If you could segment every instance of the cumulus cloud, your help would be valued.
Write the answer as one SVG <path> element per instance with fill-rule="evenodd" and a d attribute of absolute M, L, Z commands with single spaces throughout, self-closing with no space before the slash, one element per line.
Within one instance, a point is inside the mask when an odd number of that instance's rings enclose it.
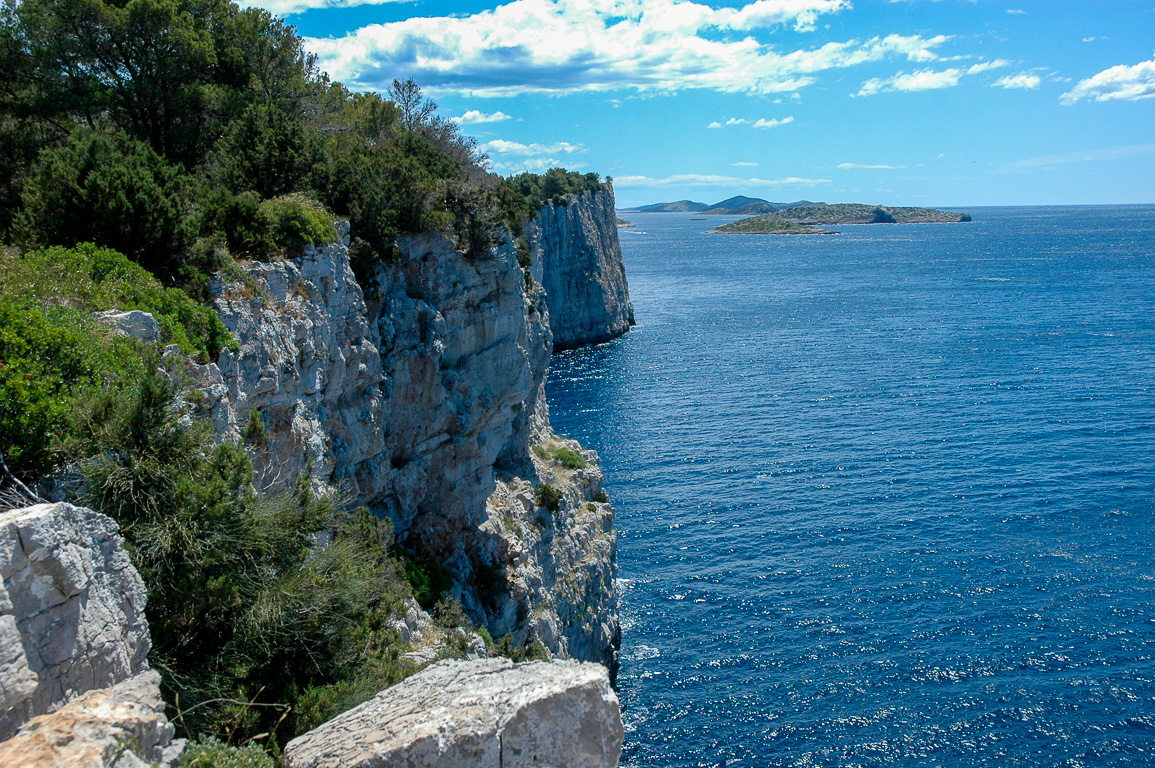
<path fill-rule="evenodd" d="M 904 169 L 908 166 L 902 165 L 872 164 L 867 164 L 849 163 L 840 163 L 837 168 L 844 169 L 861 169 L 884 170 Z"/>
<path fill-rule="evenodd" d="M 680 174 L 661 178 L 654 178 L 643 176 L 614 176 L 615 187 L 720 186 L 745 188 L 756 187 L 811 186 L 832 182 L 828 179 L 812 179 L 797 177 L 789 177 L 778 179 L 744 178 L 720 175 Z"/>
<path fill-rule="evenodd" d="M 1099 101 L 1127 100 L 1131 101 L 1155 97 L 1155 59 L 1132 65 L 1120 65 L 1109 68 L 1089 78 L 1082 80 L 1070 91 L 1061 95 L 1061 102 L 1069 106 L 1083 99 Z"/>
<path fill-rule="evenodd" d="M 795 120 L 793 116 L 788 116 L 781 119 L 760 119 L 755 122 L 753 127 L 759 129 L 768 129 L 791 123 Z"/>
<path fill-rule="evenodd" d="M 991 61 L 986 61 L 977 63 L 968 68 L 967 73 L 969 75 L 976 74 L 993 69 L 1009 66 L 1011 62 L 1003 59 L 996 59 Z"/>
<path fill-rule="evenodd" d="M 452 121 L 461 125 L 470 125 L 491 123 L 507 121 L 513 118 L 509 115 L 500 111 L 492 113 L 485 113 L 478 110 L 468 110 L 461 116 L 448 118 Z"/>
<path fill-rule="evenodd" d="M 991 85 L 994 87 L 1001 87 L 1005 89 L 1037 89 L 1041 83 L 1041 79 L 1038 75 L 1026 72 L 1022 72 L 1014 75 L 1007 75 L 1000 78 Z"/>
<path fill-rule="evenodd" d="M 587 91 L 673 92 L 690 89 L 709 89 L 722 92 L 760 94 L 795 91 L 816 81 L 816 73 L 899 57 L 920 63 L 937 60 L 936 50 L 948 36 L 893 35 L 828 43 L 815 48 L 784 51 L 764 41 L 768 32 L 783 26 L 809 31 L 820 15 L 836 13 L 851 6 L 847 0 L 756 0 L 736 8 L 714 8 L 687 0 L 514 0 L 497 8 L 459 17 L 415 18 L 363 27 L 339 38 L 306 38 L 306 44 L 329 74 L 353 88 L 382 89 L 398 74 L 418 80 L 430 93 L 454 93 L 485 97 L 537 93 L 558 94 Z"/>

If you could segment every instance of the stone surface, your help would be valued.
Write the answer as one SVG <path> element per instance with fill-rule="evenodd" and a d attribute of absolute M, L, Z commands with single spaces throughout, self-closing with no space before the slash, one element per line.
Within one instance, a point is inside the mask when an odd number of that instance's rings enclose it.
<path fill-rule="evenodd" d="M 146 592 L 143 583 L 130 562 L 114 520 L 84 508 L 60 503 L 39 505 L 0 513 L 0 739 L 6 739 L 32 717 L 50 712 L 89 690 L 109 687 L 147 670 L 150 641 L 144 613 Z"/>
<path fill-rule="evenodd" d="M 613 188 L 608 186 L 602 190 L 571 197 L 566 205 L 555 205 L 551 202 L 539 209 L 539 218 L 530 226 L 531 257 L 540 264 L 535 275 L 545 288 L 555 349 L 563 349 L 607 341 L 623 334 L 635 323 L 618 235 Z"/>
<path fill-rule="evenodd" d="M 547 468 L 531 449 L 552 439 L 543 387 L 551 351 L 550 323 L 543 288 L 518 265 L 515 245 L 507 240 L 481 254 L 462 253 L 450 237 L 436 233 L 401 237 L 398 256 L 379 268 L 368 301 L 349 265 L 347 224 L 340 224 L 341 241 L 280 262 L 246 264 L 244 281 L 213 286 L 216 308 L 241 345 L 238 353 L 224 351 L 217 363 L 201 366 L 173 354 L 165 357 L 171 373 L 192 384 L 197 405 L 212 418 L 222 439 L 238 440 L 255 411 L 265 426 L 267 442 L 252 450 L 260 488 L 288 489 L 306 472 L 318 490 L 339 489 L 392 519 L 399 539 L 445 563 L 456 580 L 454 594 L 473 618 L 522 643 L 535 633 L 553 655 L 612 663 L 617 626 L 611 507 L 586 512 L 601 484 L 593 453 L 588 476 L 555 478 L 561 484 L 574 480 L 562 511 L 543 527 L 531 491 Z M 492 591 L 487 578 L 506 578 L 508 589 Z M 558 592 L 557 583 L 583 586 Z"/>
<path fill-rule="evenodd" d="M 442 661 L 287 744 L 285 754 L 285 768 L 342 768 L 347 767 L 436 768 L 440 766 L 475 766 L 479 768 L 516 768 L 532 766 L 611 768 L 619 763 L 623 734 L 619 705 L 603 666 L 570 662 L 516 664 L 501 658 L 470 661 Z"/>
<path fill-rule="evenodd" d="M 174 727 L 166 718 L 159 690 L 159 674 L 148 671 L 108 688 L 90 691 L 53 713 L 39 716 L 24 724 L 16 735 L 0 744 L 0 765 L 24 768 L 144 768 L 148 766 L 167 768 L 176 764 L 184 745 L 183 740 L 173 741 Z"/>
<path fill-rule="evenodd" d="M 133 336 L 146 343 L 156 343 L 160 337 L 160 331 L 158 322 L 152 314 L 139 310 L 134 310 L 123 312 L 115 310 L 95 313 L 94 317 L 97 321 L 109 326 L 117 333 Z"/>

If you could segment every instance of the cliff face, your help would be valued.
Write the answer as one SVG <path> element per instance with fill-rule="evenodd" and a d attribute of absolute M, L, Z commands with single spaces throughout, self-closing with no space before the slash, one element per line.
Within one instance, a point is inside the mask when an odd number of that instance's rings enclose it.
<path fill-rule="evenodd" d="M 341 228 L 342 241 L 282 262 L 247 265 L 244 281 L 214 286 L 217 309 L 242 346 L 239 353 L 224 351 L 215 365 L 197 366 L 171 358 L 172 368 L 183 366 L 222 436 L 238 440 L 253 417 L 264 422 L 266 444 L 253 452 L 260 486 L 273 490 L 289 488 L 306 472 L 318 489 L 340 488 L 392 519 L 400 540 L 446 564 L 456 579 L 455 595 L 473 617 L 520 643 L 534 633 L 554 655 L 613 664 L 617 632 L 612 509 L 598 499 L 602 480 L 592 451 L 585 471 L 561 473 L 543 446 L 557 440 L 550 431 L 543 387 L 552 344 L 544 290 L 519 267 L 512 242 L 472 256 L 455 250 L 453 241 L 436 233 L 403 238 L 400 257 L 378 269 L 378 292 L 368 303 L 349 266 L 347 226 Z M 565 499 L 555 512 L 536 508 L 533 488 L 547 480 L 558 487 Z"/>
<path fill-rule="evenodd" d="M 617 231 L 614 195 L 611 186 L 602 190 L 571 197 L 565 205 L 546 204 L 539 211 L 539 218 L 530 227 L 529 238 L 535 263 L 534 274 L 546 290 L 555 349 L 564 349 L 607 341 L 623 334 L 635 323 Z"/>

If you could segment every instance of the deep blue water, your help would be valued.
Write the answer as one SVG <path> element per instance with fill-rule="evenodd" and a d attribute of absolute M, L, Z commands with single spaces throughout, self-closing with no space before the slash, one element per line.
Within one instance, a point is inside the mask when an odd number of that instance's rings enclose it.
<path fill-rule="evenodd" d="M 972 224 L 851 226 L 829 238 L 706 235 L 716 223 L 678 214 L 629 215 L 639 227 L 620 233 L 639 326 L 615 343 L 558 355 L 548 387 L 555 429 L 599 450 L 618 521 L 624 657 L 618 685 L 627 728 L 625 766 L 1155 766 L 1155 240 L 1155 206 L 1144 207 L 972 209 Z"/>

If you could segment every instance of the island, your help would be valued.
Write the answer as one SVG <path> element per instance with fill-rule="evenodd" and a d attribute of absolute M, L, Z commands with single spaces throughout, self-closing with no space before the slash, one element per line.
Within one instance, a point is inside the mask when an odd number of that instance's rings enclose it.
<path fill-rule="evenodd" d="M 951 223 L 972 221 L 969 214 L 928 208 L 883 206 L 853 203 L 821 204 L 787 209 L 776 212 L 776 216 L 800 223 L 814 225 L 836 225 L 890 223 Z"/>
<path fill-rule="evenodd" d="M 710 230 L 710 233 L 723 234 L 771 234 L 794 235 L 821 235 L 838 234 L 834 232 L 783 218 L 779 215 L 762 215 L 727 223 Z"/>

